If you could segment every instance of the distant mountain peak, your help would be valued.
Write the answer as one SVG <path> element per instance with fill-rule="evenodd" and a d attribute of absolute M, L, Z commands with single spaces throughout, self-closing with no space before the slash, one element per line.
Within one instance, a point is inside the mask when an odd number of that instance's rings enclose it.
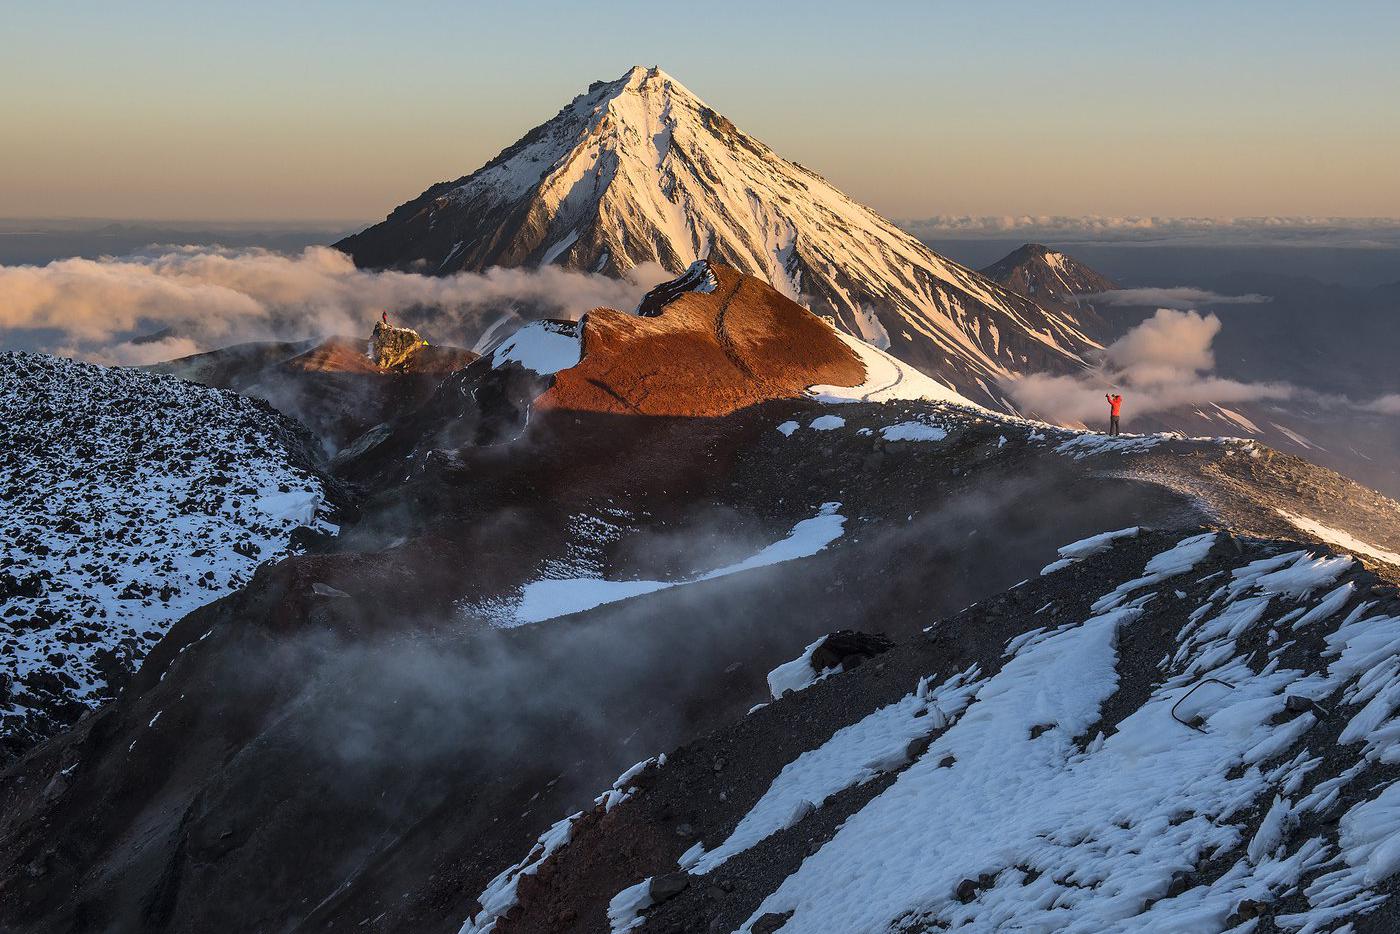
<path fill-rule="evenodd" d="M 1040 243 L 1026 243 L 997 262 L 982 269 L 981 273 L 1001 285 L 1039 302 L 1051 301 L 1060 302 L 1080 296 L 1100 293 L 1118 288 L 1112 280 L 1067 254 Z"/>
<path fill-rule="evenodd" d="M 980 402 L 1008 408 L 996 384 L 1030 370 L 1076 371 L 1096 342 L 1069 313 L 1048 310 L 935 252 L 803 166 L 791 162 L 743 131 L 660 68 L 635 66 L 616 80 L 595 84 L 471 175 L 436 185 L 392 212 L 384 222 L 336 244 L 364 268 L 393 268 L 438 275 L 496 267 L 558 266 L 619 277 L 640 264 L 656 263 L 676 275 L 698 259 L 709 259 L 766 280 L 786 296 L 835 321 L 842 330 L 875 344 Z"/>

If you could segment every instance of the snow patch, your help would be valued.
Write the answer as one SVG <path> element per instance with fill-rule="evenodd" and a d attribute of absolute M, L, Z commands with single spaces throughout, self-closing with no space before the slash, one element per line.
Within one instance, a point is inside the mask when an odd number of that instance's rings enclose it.
<path fill-rule="evenodd" d="M 458 934 L 490 934 L 495 930 L 496 922 L 518 903 L 518 888 L 521 878 L 537 873 L 545 861 L 571 841 L 573 823 L 583 816 L 583 812 L 578 812 L 555 823 L 540 837 L 525 859 L 503 871 L 490 882 L 478 898 L 481 909 L 461 926 Z"/>
<path fill-rule="evenodd" d="M 509 362 L 515 362 L 540 375 L 549 375 L 577 365 L 580 359 L 581 347 L 573 325 L 549 321 L 537 321 L 524 326 L 504 341 L 495 351 L 492 358 L 493 368 L 498 368 Z"/>
<path fill-rule="evenodd" d="M 1107 454 L 1135 454 L 1144 452 L 1157 446 L 1164 438 L 1159 435 L 1125 435 L 1111 436 L 1093 433 L 1081 433 L 1057 445 L 1054 451 L 1071 456 L 1076 460 L 1091 456 Z"/>
<path fill-rule="evenodd" d="M 919 421 L 906 421 L 881 429 L 881 437 L 887 441 L 923 441 L 927 442 L 940 441 L 946 439 L 948 435 L 947 429 Z"/>
<path fill-rule="evenodd" d="M 810 387 L 807 392 L 819 401 L 830 403 L 879 402 L 898 400 L 920 400 L 955 403 L 975 408 L 979 408 L 959 394 L 888 354 L 853 336 L 837 330 L 836 335 L 857 354 L 865 368 L 867 378 L 860 385 L 852 387 L 821 385 Z"/>
<path fill-rule="evenodd" d="M 690 865 L 682 866 L 694 875 L 705 874 L 774 833 L 792 825 L 832 795 L 852 785 L 873 778 L 879 771 L 871 763 L 887 763 L 899 768 L 908 763 L 905 753 L 911 741 L 945 728 L 951 720 L 961 714 L 979 685 L 973 668 L 956 676 L 923 696 L 917 691 L 836 732 L 824 745 L 802 754 L 786 766 L 721 846 L 709 852 L 692 852 Z M 808 649 L 808 655 L 819 644 L 820 640 Z"/>
<path fill-rule="evenodd" d="M 1137 526 L 1119 530 L 1106 532 L 1077 541 L 1061 547 L 1057 551 L 1061 558 L 1041 570 L 1041 575 L 1052 573 L 1077 562 L 1109 550 L 1117 540 L 1136 538 L 1140 530 Z"/>
<path fill-rule="evenodd" d="M 1386 550 L 1356 538 L 1347 532 L 1329 527 L 1317 522 L 1276 507 L 1276 512 L 1297 528 L 1340 548 L 1400 567 L 1400 553 Z"/>
<path fill-rule="evenodd" d="M 519 600 L 512 605 L 496 608 L 485 606 L 477 608 L 495 619 L 497 625 L 506 627 L 538 622 L 588 610 L 610 603 L 684 584 L 706 581 L 757 568 L 814 555 L 842 536 L 846 519 L 839 514 L 840 503 L 824 503 L 816 516 L 797 523 L 787 537 L 736 563 L 682 581 L 614 581 L 596 578 L 544 579 L 526 584 Z"/>
<path fill-rule="evenodd" d="M 824 677 L 825 673 L 820 674 L 813 668 L 811 661 L 815 652 L 827 638 L 823 635 L 806 647 L 802 655 L 777 667 L 768 673 L 767 678 L 770 694 L 776 700 L 789 690 L 800 691 Z"/>

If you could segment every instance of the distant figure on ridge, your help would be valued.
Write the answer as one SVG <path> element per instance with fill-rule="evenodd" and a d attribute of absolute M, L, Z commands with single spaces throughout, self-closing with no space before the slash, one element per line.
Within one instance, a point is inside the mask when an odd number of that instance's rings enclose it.
<path fill-rule="evenodd" d="M 387 310 L 381 310 L 381 322 L 383 326 L 387 328 L 389 324 L 387 317 Z"/>
<path fill-rule="evenodd" d="M 1109 425 L 1108 435 L 1112 436 L 1116 436 L 1120 434 L 1120 416 L 1122 401 L 1122 395 L 1115 393 L 1106 395 L 1110 408 Z"/>

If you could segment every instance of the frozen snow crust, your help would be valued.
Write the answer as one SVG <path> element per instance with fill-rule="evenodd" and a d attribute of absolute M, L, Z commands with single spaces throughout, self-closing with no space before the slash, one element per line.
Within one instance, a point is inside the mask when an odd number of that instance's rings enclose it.
<path fill-rule="evenodd" d="M 310 441 L 301 430 L 263 404 L 170 377 L 93 366 L 46 355 L 5 352 L 0 359 L 0 585 L 0 674 L 6 690 L 0 696 L 4 749 L 11 755 L 110 699 L 175 620 L 243 585 L 259 563 L 286 554 L 295 528 L 324 526 L 325 489 L 312 464 Z"/>

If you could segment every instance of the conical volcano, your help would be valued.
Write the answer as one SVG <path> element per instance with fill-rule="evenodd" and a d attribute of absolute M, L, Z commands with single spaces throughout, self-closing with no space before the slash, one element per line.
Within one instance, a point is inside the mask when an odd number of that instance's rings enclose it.
<path fill-rule="evenodd" d="M 598 83 L 471 175 L 438 184 L 393 211 L 385 221 L 337 244 L 365 268 L 392 268 L 436 274 L 552 264 L 616 277 L 643 263 L 657 263 L 676 274 L 698 258 L 707 258 L 765 280 L 789 297 L 981 403 L 1004 406 L 997 381 L 1032 371 L 1069 372 L 1082 366 L 1081 353 L 1098 345 L 1070 314 L 1051 310 L 939 255 L 809 170 L 784 158 L 734 125 L 661 69 L 637 66 L 615 81 Z"/>

